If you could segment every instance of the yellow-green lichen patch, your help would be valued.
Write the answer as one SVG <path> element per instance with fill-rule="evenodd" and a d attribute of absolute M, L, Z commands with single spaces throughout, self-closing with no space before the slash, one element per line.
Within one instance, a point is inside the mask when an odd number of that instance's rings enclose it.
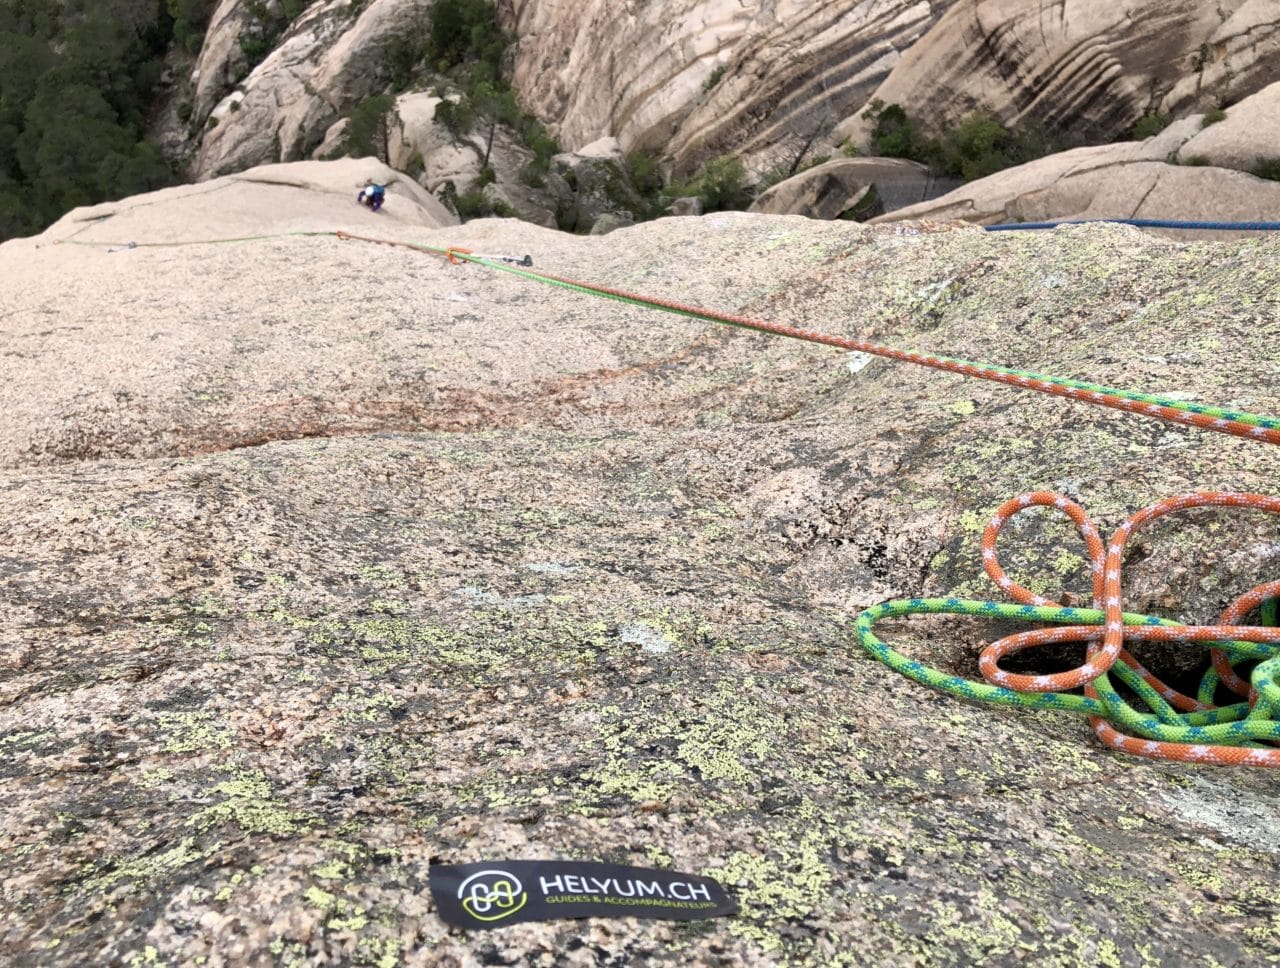
<path fill-rule="evenodd" d="M 168 735 L 162 748 L 166 753 L 183 754 L 224 751 L 232 748 L 234 742 L 231 730 L 208 713 L 185 712 L 162 712 L 157 715 L 159 726 Z"/>
<path fill-rule="evenodd" d="M 168 875 L 177 870 L 202 859 L 206 854 L 196 847 L 194 838 L 187 837 L 173 847 L 154 853 L 139 856 L 108 859 L 95 867 L 96 871 L 81 882 L 82 889 L 92 893 L 108 891 L 121 882 L 127 882 L 133 885 L 145 884 Z"/>
<path fill-rule="evenodd" d="M 152 789 L 163 786 L 174 779 L 174 773 L 169 769 L 165 767 L 161 767 L 153 770 L 143 770 L 140 775 L 139 780 L 139 784 L 145 788 Z"/>
<path fill-rule="evenodd" d="M 12 755 L 20 751 L 31 749 L 40 745 L 45 741 L 56 738 L 56 733 L 50 730 L 20 730 L 0 738 L 0 755 Z"/>
<path fill-rule="evenodd" d="M 273 796 L 271 784 L 263 774 L 252 771 L 244 771 L 214 787 L 210 794 L 221 799 L 193 813 L 186 824 L 202 832 L 223 824 L 233 824 L 246 833 L 286 836 L 297 832 L 313 820 L 307 812 L 290 808 L 281 800 Z"/>

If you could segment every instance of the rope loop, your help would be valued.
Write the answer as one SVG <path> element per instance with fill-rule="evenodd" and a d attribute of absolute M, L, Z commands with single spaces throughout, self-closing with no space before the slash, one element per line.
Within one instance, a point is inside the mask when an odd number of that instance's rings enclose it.
<path fill-rule="evenodd" d="M 1229 604 L 1217 625 L 1191 626 L 1122 610 L 1121 566 L 1126 543 L 1143 526 L 1170 513 L 1200 507 L 1244 508 L 1280 514 L 1280 498 L 1251 493 L 1199 492 L 1174 496 L 1140 510 L 1121 524 L 1110 541 L 1105 543 L 1083 507 L 1060 494 L 1042 491 L 1021 494 L 999 506 L 981 537 L 983 565 L 990 579 L 1018 604 L 944 599 L 915 599 L 890 602 L 862 612 L 855 625 L 859 642 L 874 656 L 912 679 L 961 697 L 1011 706 L 1063 709 L 1087 714 L 1098 738 L 1106 745 L 1138 756 L 1214 764 L 1280 767 L 1280 749 L 1266 744 L 1280 743 L 1280 629 L 1273 624 L 1243 625 L 1239 623 L 1257 609 L 1272 623 L 1268 604 L 1280 596 L 1280 580 L 1262 583 Z M 1053 507 L 1071 518 L 1085 543 L 1093 579 L 1092 609 L 1063 606 L 1012 581 L 1000 566 L 995 548 L 1002 528 L 1016 515 L 1034 506 Z M 1007 635 L 985 647 L 978 660 L 984 682 L 974 682 L 931 669 L 892 650 L 873 634 L 874 624 L 883 618 L 922 613 L 950 613 L 1059 623 L 1059 627 Z M 1147 670 L 1125 647 L 1128 643 L 1155 641 L 1207 645 L 1212 661 L 1194 697 L 1184 695 Z M 1084 645 L 1084 662 L 1065 672 L 1038 675 L 1016 674 L 1000 668 L 1001 659 L 1028 650 L 1064 642 Z M 1220 686 L 1247 701 L 1218 707 L 1214 702 Z M 1235 666 L 1252 663 L 1247 681 Z M 1113 675 L 1126 691 L 1118 691 Z"/>

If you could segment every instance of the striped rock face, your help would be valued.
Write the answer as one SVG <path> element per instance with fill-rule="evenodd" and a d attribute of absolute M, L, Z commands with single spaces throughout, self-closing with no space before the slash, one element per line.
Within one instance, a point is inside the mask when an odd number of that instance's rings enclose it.
<path fill-rule="evenodd" d="M 518 5 L 512 24 L 521 39 L 515 61 L 515 82 L 531 110 L 556 124 L 565 147 L 575 148 L 610 133 L 627 146 L 668 151 L 678 170 L 695 169 L 702 160 L 727 152 L 739 153 L 766 163 L 816 134 L 825 134 L 844 116 L 859 109 L 911 46 L 925 36 L 951 4 L 905 0 L 841 0 L 762 2 L 677 0 L 655 3 L 617 3 L 612 0 L 546 0 Z"/>
<path fill-rule="evenodd" d="M 566 150 L 573 151 L 607 137 L 661 159 L 666 174 L 686 179 L 718 155 L 738 155 L 753 176 L 782 177 L 849 143 L 873 151 L 864 109 L 873 100 L 901 104 L 926 132 L 950 129 L 979 109 L 1012 126 L 1036 120 L 1074 144 L 1112 142 L 1153 111 L 1184 119 L 1249 97 L 1275 81 L 1280 41 L 1280 0 L 1117 0 L 855 0 L 660 0 L 620 3 L 609 0 L 528 0 L 498 4 L 501 26 L 518 39 L 510 51 L 511 79 L 524 107 L 550 127 Z M 223 0 L 212 21 L 189 83 L 191 123 L 173 121 L 164 137 L 191 152 L 190 175 L 198 181 L 274 161 L 326 156 L 341 147 L 341 122 L 354 105 L 386 88 L 390 51 L 419 43 L 434 0 L 326 0 L 308 5 L 283 31 L 263 61 L 250 69 L 241 45 L 257 37 L 256 7 L 247 0 Z M 403 171 L 421 154 L 427 187 L 470 181 L 490 147 L 454 141 L 429 115 L 403 103 L 434 86 L 420 77 L 418 90 L 403 96 L 393 153 Z M 1191 156 L 1235 159 L 1226 166 L 1249 171 L 1256 159 L 1275 157 L 1272 123 L 1246 121 Z M 531 212 L 556 207 L 539 198 L 522 205 L 519 173 L 528 154 L 503 134 L 490 160 L 521 217 L 549 222 Z M 1052 216 L 1073 214 L 1060 204 Z"/>
<path fill-rule="evenodd" d="M 509 21 L 521 39 L 515 62 L 515 82 L 532 110 L 555 125 L 569 148 L 611 133 L 627 147 L 664 151 L 678 171 L 691 171 L 711 156 L 737 152 L 762 169 L 786 160 L 807 140 L 858 135 L 857 117 L 871 98 L 901 104 L 930 130 L 952 127 L 977 108 L 1013 123 L 1032 118 L 1076 132 L 1085 140 L 1112 140 L 1155 109 L 1176 114 L 1235 102 L 1273 81 L 1280 5 L 1272 0 L 1231 0 L 1213 5 L 1191 0 L 1064 0 L 960 0 L 956 2 L 697 2 L 682 0 L 642 4 L 544 0 L 520 5 Z"/>
<path fill-rule="evenodd" d="M 952 127 L 977 108 L 1011 123 L 1034 119 L 1094 141 L 1120 136 L 1147 113 L 1157 110 L 1179 114 L 1234 102 L 1275 80 L 1274 57 L 1280 37 L 1277 21 L 1280 5 L 1270 0 L 1233 0 L 1212 4 L 1189 0 L 964 0 L 950 9 L 896 66 L 874 95 L 887 103 L 898 103 L 933 130 Z"/>

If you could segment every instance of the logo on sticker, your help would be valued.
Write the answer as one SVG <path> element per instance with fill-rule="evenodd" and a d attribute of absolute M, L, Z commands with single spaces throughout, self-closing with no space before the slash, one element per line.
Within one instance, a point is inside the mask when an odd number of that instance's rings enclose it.
<path fill-rule="evenodd" d="M 478 872 L 466 878 L 460 885 L 457 892 L 457 898 L 468 915 L 480 922 L 496 922 L 513 915 L 524 907 L 528 900 L 528 895 L 519 879 L 506 871 L 491 869 Z"/>

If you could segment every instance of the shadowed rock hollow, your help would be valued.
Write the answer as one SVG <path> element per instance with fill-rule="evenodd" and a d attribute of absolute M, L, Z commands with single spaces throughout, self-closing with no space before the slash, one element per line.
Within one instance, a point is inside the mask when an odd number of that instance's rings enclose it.
<path fill-rule="evenodd" d="M 1273 448 L 597 300 L 405 250 L 310 234 L 152 249 L 142 243 L 334 229 L 532 257 L 541 269 L 817 329 L 1273 413 L 1280 412 L 1280 239 L 1183 244 L 1101 224 L 1012 237 L 938 224 L 871 226 L 739 214 L 663 220 L 597 238 L 569 237 L 508 220 L 450 227 L 395 185 L 381 217 L 352 206 L 343 170 L 327 193 L 321 167 L 272 186 L 270 169 L 71 214 L 39 238 L 0 245 L 0 486 L 6 497 L 0 528 L 0 758 L 5 950 L 22 963 L 705 964 L 1256 964 L 1280 952 L 1276 776 L 1137 761 L 1097 749 L 1078 719 L 975 708 L 902 680 L 859 652 L 850 631 L 857 609 L 894 595 L 987 592 L 976 547 L 981 525 L 1000 501 L 1030 487 L 1059 488 L 1085 504 L 1106 532 L 1137 507 L 1190 488 L 1274 491 L 1280 460 Z M 425 886 L 430 862 L 542 857 L 605 859 L 717 876 L 741 899 L 740 917 L 689 925 L 625 920 L 559 921 L 466 936 L 438 920 Z M 1202 512 L 1142 534 L 1127 563 L 1128 608 L 1201 621 L 1278 569 L 1280 529 L 1274 521 Z M 1010 534 L 1005 566 L 1040 591 L 1087 590 L 1087 567 L 1064 525 L 1034 515 Z M 901 622 L 889 639 L 923 660 L 972 675 L 977 646 L 998 631 L 973 621 Z"/>

